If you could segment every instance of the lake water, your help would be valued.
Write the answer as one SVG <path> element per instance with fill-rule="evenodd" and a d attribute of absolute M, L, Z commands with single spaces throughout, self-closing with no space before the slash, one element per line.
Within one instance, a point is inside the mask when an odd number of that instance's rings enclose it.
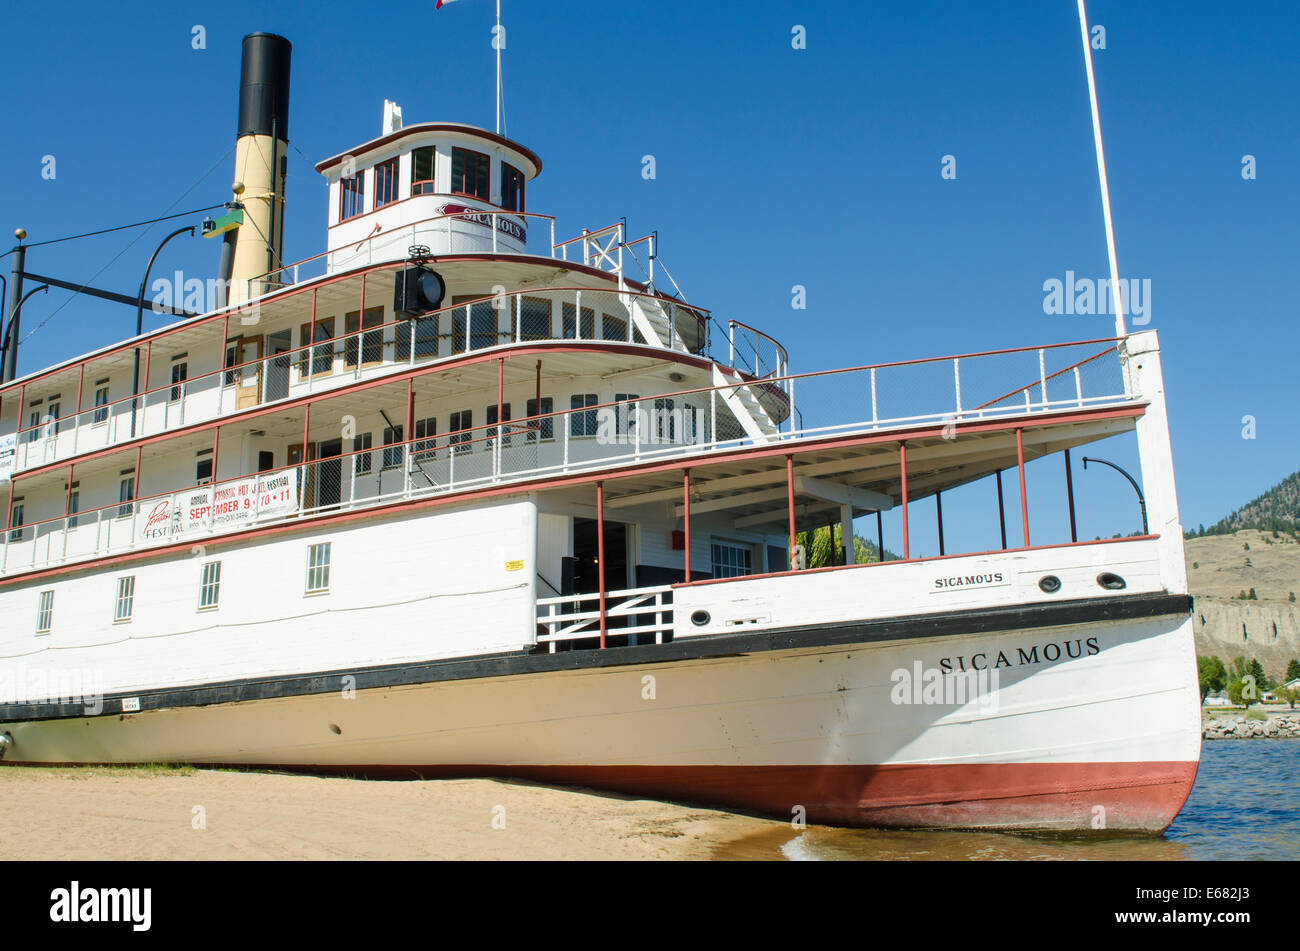
<path fill-rule="evenodd" d="M 1291 860 L 1300 858 L 1300 738 L 1205 741 L 1195 785 L 1183 810 L 1163 836 L 1152 838 L 1126 837 L 1097 838 L 1081 835 L 864 830 L 813 827 L 799 834 L 765 837 L 765 847 L 792 860 L 973 860 L 986 859 L 1151 860 L 1231 860 L 1254 859 Z M 753 857 L 759 843 L 750 843 L 746 857 Z"/>

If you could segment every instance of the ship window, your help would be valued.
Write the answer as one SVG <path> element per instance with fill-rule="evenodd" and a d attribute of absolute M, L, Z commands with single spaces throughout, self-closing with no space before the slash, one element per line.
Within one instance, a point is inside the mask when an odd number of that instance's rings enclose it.
<path fill-rule="evenodd" d="M 526 415 L 530 417 L 541 416 L 546 418 L 534 420 L 528 424 L 529 433 L 527 437 L 528 441 L 536 441 L 539 432 L 543 440 L 554 439 L 554 419 L 549 416 L 553 411 L 553 399 L 549 397 L 541 397 L 540 407 L 537 399 L 528 399 L 526 406 Z"/>
<path fill-rule="evenodd" d="M 68 529 L 73 529 L 77 527 L 78 523 L 77 514 L 79 510 L 79 483 L 73 483 L 68 498 L 68 512 L 67 525 Z"/>
<path fill-rule="evenodd" d="M 94 396 L 94 411 L 91 424 L 96 425 L 106 422 L 108 418 L 109 386 L 109 380 L 96 381 L 96 388 Z"/>
<path fill-rule="evenodd" d="M 184 391 L 184 382 L 187 378 L 187 362 L 173 357 L 170 381 L 172 385 L 169 391 L 168 402 L 175 402 L 182 398 Z"/>
<path fill-rule="evenodd" d="M 417 358 L 426 357 L 437 357 L 439 346 L 438 325 L 441 318 L 439 314 L 432 314 L 414 322 L 415 342 L 415 354 Z"/>
<path fill-rule="evenodd" d="M 213 458 L 199 459 L 196 465 L 196 484 L 201 486 L 209 484 L 213 478 Z M 204 451 L 210 453 L 210 450 Z"/>
<path fill-rule="evenodd" d="M 52 615 L 54 596 L 54 590 L 46 590 L 39 593 L 38 614 L 36 628 L 36 634 L 49 633 L 52 627 Z"/>
<path fill-rule="evenodd" d="M 23 500 L 21 498 L 13 500 L 11 511 L 9 541 L 13 542 L 20 541 L 23 533 L 22 528 L 24 520 L 24 507 Z"/>
<path fill-rule="evenodd" d="M 385 447 L 383 451 L 382 465 L 384 469 L 396 468 L 402 466 L 404 447 L 398 444 L 403 441 L 403 427 L 399 425 L 394 427 L 385 427 L 384 432 L 384 441 Z"/>
<path fill-rule="evenodd" d="M 316 346 L 309 348 L 309 339 L 313 336 L 311 323 L 305 323 L 300 326 L 300 346 L 304 348 L 299 353 L 299 372 L 301 376 L 330 374 L 333 368 L 333 348 L 331 342 L 334 331 L 334 318 L 324 318 L 316 322 L 314 335 Z"/>
<path fill-rule="evenodd" d="M 121 479 L 119 489 L 119 501 L 118 518 L 129 518 L 133 511 L 132 503 L 135 497 L 135 478 L 133 474 Z"/>
<path fill-rule="evenodd" d="M 274 468 L 274 452 L 265 450 L 258 453 L 258 473 L 270 471 Z"/>
<path fill-rule="evenodd" d="M 411 195 L 432 194 L 435 190 L 435 150 L 433 146 L 413 149 L 411 153 Z"/>
<path fill-rule="evenodd" d="M 221 562 L 217 560 L 204 563 L 202 567 L 199 603 L 199 609 L 208 609 L 217 607 L 219 599 L 219 594 L 221 571 Z"/>
<path fill-rule="evenodd" d="M 118 578 L 117 595 L 114 616 L 114 622 L 131 621 L 133 611 L 135 576 L 126 576 Z"/>
<path fill-rule="evenodd" d="M 34 408 L 30 410 L 27 437 L 27 442 L 35 441 L 40 436 L 41 414 L 39 408 Z M 29 404 L 33 407 L 38 407 L 41 401 L 37 400 L 35 403 Z"/>
<path fill-rule="evenodd" d="M 354 474 L 367 474 L 371 472 L 373 464 L 372 441 L 372 433 L 367 432 L 355 436 L 353 440 L 354 462 Z"/>
<path fill-rule="evenodd" d="M 308 593 L 326 592 L 329 588 L 331 552 L 331 542 L 309 545 L 306 589 Z"/>
<path fill-rule="evenodd" d="M 502 416 L 499 421 L 497 417 L 498 407 L 495 403 L 486 408 L 486 422 L 490 425 L 500 422 L 507 423 L 511 420 L 511 406 L 508 402 L 501 406 Z M 511 438 L 509 434 L 510 427 L 501 427 L 506 431 L 501 440 L 503 446 L 510 446 Z M 501 433 L 501 429 L 494 428 L 488 431 L 488 435 L 494 437 Z"/>
<path fill-rule="evenodd" d="M 579 328 L 575 317 L 576 311 L 576 305 L 565 302 L 562 307 L 563 338 L 568 339 L 594 339 L 594 309 L 585 307 L 581 308 L 581 324 Z"/>
<path fill-rule="evenodd" d="M 367 308 L 364 315 L 363 326 L 358 325 L 358 312 L 353 312 L 345 316 L 345 332 L 348 336 L 345 343 L 345 367 L 356 368 L 359 349 L 363 366 L 370 366 L 380 364 L 383 358 L 383 339 L 384 307 Z M 372 332 L 359 334 L 358 331 L 370 328 L 377 328 Z"/>
<path fill-rule="evenodd" d="M 627 403 L 626 407 L 621 405 L 615 407 L 616 434 L 620 436 L 629 436 L 636 430 L 638 408 L 634 401 L 639 399 L 639 394 L 615 393 L 614 398 L 615 402 L 620 404 Z"/>
<path fill-rule="evenodd" d="M 397 200 L 398 194 L 397 182 L 398 178 L 398 159 L 394 158 L 386 162 L 376 165 L 374 169 L 375 185 L 375 205 L 376 209 Z"/>
<path fill-rule="evenodd" d="M 595 410 L 588 410 L 584 412 L 571 412 L 569 417 L 570 423 L 570 435 L 579 437 L 584 436 L 595 436 L 597 432 L 597 414 Z M 598 401 L 597 394 L 573 394 L 571 398 L 571 409 L 577 410 L 596 405 Z"/>
<path fill-rule="evenodd" d="M 525 179 L 523 173 L 514 167 L 503 162 L 501 167 L 502 171 L 502 207 L 507 210 L 522 212 L 525 211 Z"/>
<path fill-rule="evenodd" d="M 521 312 L 522 324 L 519 335 L 521 340 L 541 340 L 550 339 L 552 335 L 551 324 L 552 304 L 550 300 L 542 298 L 524 297 L 518 306 Z"/>
<path fill-rule="evenodd" d="M 435 456 L 437 427 L 436 418 L 430 417 L 423 419 L 415 420 L 413 437 L 416 441 L 412 445 L 413 459 L 417 461 L 430 459 Z"/>
<path fill-rule="evenodd" d="M 460 453 L 470 451 L 471 447 L 469 443 L 474 434 L 468 431 L 473 425 L 471 409 L 450 413 L 449 428 L 450 435 L 449 442 L 455 446 L 455 452 Z"/>
<path fill-rule="evenodd" d="M 236 367 L 238 363 L 238 350 L 239 338 L 227 342 L 224 361 L 224 367 L 227 369 L 223 376 L 223 386 L 234 386 L 237 381 L 237 374 L 232 368 Z"/>
<path fill-rule="evenodd" d="M 496 300 L 472 296 L 453 297 L 453 305 L 457 306 L 452 312 L 452 343 L 453 353 L 463 352 L 466 348 L 466 334 L 468 325 L 469 349 L 478 349 L 492 346 L 497 343 L 498 326 Z"/>
<path fill-rule="evenodd" d="M 670 398 L 655 398 L 655 433 L 657 441 L 661 443 L 672 443 L 676 441 L 676 409 L 674 400 Z"/>
<path fill-rule="evenodd" d="M 47 405 L 46 422 L 46 436 L 57 436 L 60 431 L 60 413 L 61 407 L 59 395 L 51 398 Z"/>
<path fill-rule="evenodd" d="M 364 170 L 350 177 L 344 178 L 340 180 L 340 211 L 339 220 L 343 221 L 362 214 L 364 210 Z"/>
<path fill-rule="evenodd" d="M 464 148 L 454 147 L 452 151 L 452 192 L 469 197 L 490 201 L 490 171 L 491 161 L 488 155 Z"/>
<path fill-rule="evenodd" d="M 738 577 L 752 574 L 752 548 L 747 545 L 723 542 L 715 542 L 711 545 L 713 577 L 718 578 Z"/>
<path fill-rule="evenodd" d="M 602 314 L 602 337 L 606 340 L 626 340 L 628 324 L 624 319 L 607 314 Z"/>

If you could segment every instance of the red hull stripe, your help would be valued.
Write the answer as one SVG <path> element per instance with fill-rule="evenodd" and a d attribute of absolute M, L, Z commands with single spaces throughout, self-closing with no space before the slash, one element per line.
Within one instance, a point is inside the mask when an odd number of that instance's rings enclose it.
<path fill-rule="evenodd" d="M 592 787 L 638 796 L 711 804 L 789 819 L 801 805 L 809 822 L 843 826 L 932 828 L 1059 829 L 1162 832 L 1172 822 L 1190 794 L 1199 763 L 1192 761 L 1152 761 L 1148 762 L 820 766 L 477 766 L 469 765 L 309 767 L 285 764 L 278 769 L 394 778 L 499 776 L 520 778 L 553 784 Z"/>

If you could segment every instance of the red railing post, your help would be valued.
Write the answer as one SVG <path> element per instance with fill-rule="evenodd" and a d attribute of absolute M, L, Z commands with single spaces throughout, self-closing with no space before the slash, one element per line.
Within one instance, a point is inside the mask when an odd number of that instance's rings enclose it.
<path fill-rule="evenodd" d="M 903 539 L 903 557 L 906 561 L 910 556 L 909 522 L 908 517 L 908 497 L 906 451 L 906 444 L 904 440 L 900 445 L 901 506 Z"/>
<path fill-rule="evenodd" d="M 684 469 L 684 489 L 683 493 L 684 509 L 684 581 L 689 583 L 691 579 L 691 545 L 690 522 L 690 469 Z"/>
<path fill-rule="evenodd" d="M 795 550 L 796 544 L 796 527 L 795 518 L 794 495 L 793 454 L 787 454 L 786 458 L 787 466 L 787 490 L 789 549 L 789 570 L 796 570 Z"/>
<path fill-rule="evenodd" d="M 600 649 L 606 649 L 606 594 L 605 571 L 604 520 L 604 500 L 603 481 L 596 481 L 596 488 L 598 534 L 597 541 L 597 564 L 599 604 Z"/>
<path fill-rule="evenodd" d="M 1022 515 L 1023 543 L 1025 548 L 1030 548 L 1030 534 L 1028 521 L 1026 487 L 1024 461 L 1023 428 L 1016 428 L 1016 435 L 1018 462 L 1019 485 Z"/>

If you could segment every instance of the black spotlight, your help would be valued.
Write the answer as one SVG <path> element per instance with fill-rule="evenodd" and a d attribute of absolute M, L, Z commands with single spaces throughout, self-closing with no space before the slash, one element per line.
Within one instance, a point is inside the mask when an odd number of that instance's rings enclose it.
<path fill-rule="evenodd" d="M 396 273 L 394 293 L 394 311 L 398 318 L 419 318 L 439 308 L 445 296 L 445 283 L 438 273 L 422 265 L 415 265 Z"/>

